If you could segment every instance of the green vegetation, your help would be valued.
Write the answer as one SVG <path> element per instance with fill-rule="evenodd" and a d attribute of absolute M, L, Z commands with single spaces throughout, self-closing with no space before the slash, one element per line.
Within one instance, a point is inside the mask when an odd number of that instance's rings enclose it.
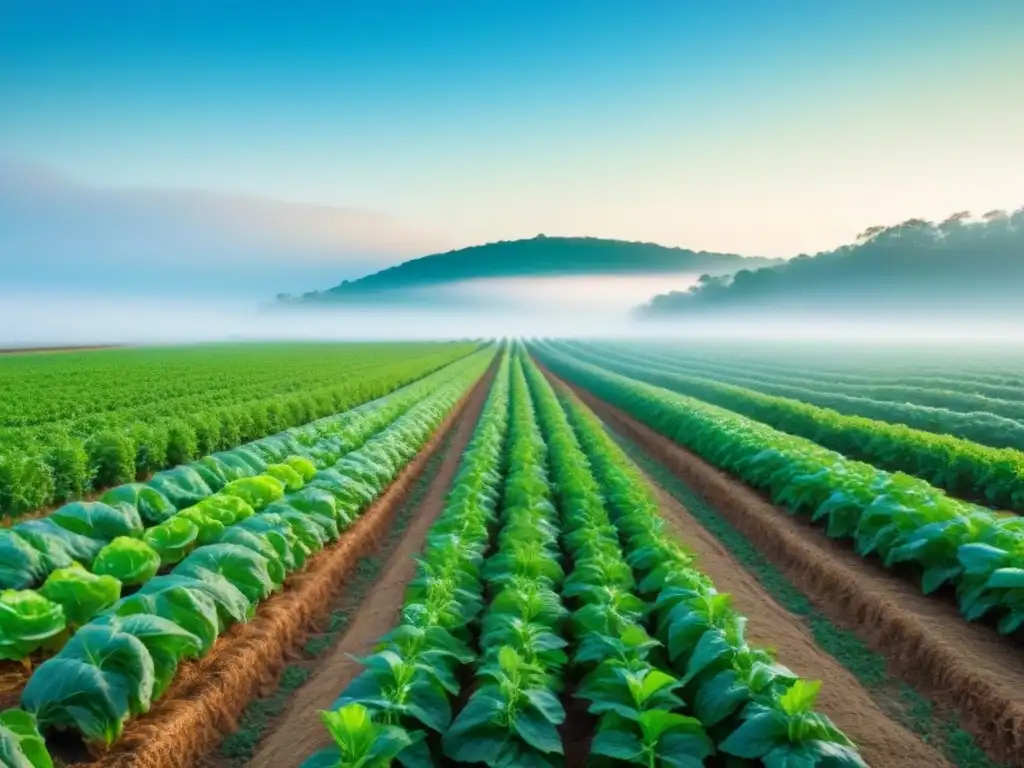
<path fill-rule="evenodd" d="M 921 736 L 922 740 L 937 747 L 957 768 L 998 768 L 999 764 L 987 757 L 970 734 L 960 727 L 958 714 L 938 712 L 930 701 L 909 685 L 893 678 L 889 672 L 885 658 L 873 652 L 852 631 L 838 627 L 824 615 L 742 534 L 733 527 L 710 505 L 661 464 L 650 457 L 635 444 L 618 434 L 606 432 L 641 470 L 684 505 L 687 511 L 724 546 L 742 567 L 757 578 L 759 584 L 787 611 L 806 622 L 816 644 L 848 669 L 888 715 Z M 596 421 L 572 395 L 564 394 L 562 398 L 575 426 L 579 421 Z M 583 425 L 588 434 L 599 434 L 594 427 Z"/>
<path fill-rule="evenodd" d="M 930 594 L 949 582 L 955 586 L 961 614 L 968 620 L 977 620 L 992 612 L 999 617 L 999 632 L 1012 633 L 1024 622 L 1023 584 L 1020 552 L 1024 550 L 1024 517 L 998 515 L 987 509 L 953 499 L 921 480 L 856 462 L 805 439 L 787 434 L 728 410 L 631 379 L 547 349 L 540 349 L 539 356 L 557 373 L 577 383 L 714 464 L 767 493 L 774 503 L 823 523 L 829 537 L 851 539 L 861 556 L 877 555 L 888 568 L 906 562 L 919 572 L 923 591 Z"/>
<path fill-rule="evenodd" d="M 393 552 L 405 531 L 411 517 L 418 508 L 431 483 L 437 475 L 445 454 L 449 450 L 455 430 L 447 434 L 439 450 L 433 455 L 415 484 L 406 496 L 383 545 L 379 551 L 363 556 L 354 567 L 352 575 L 347 579 L 338 607 L 331 611 L 323 632 L 311 634 L 303 649 L 304 658 L 300 661 L 288 664 L 283 671 L 277 687 L 270 695 L 251 702 L 241 716 L 238 728 L 221 743 L 220 753 L 234 765 L 243 766 L 251 759 L 259 742 L 272 721 L 284 712 L 290 698 L 307 680 L 313 671 L 309 663 L 326 654 L 335 644 L 348 626 L 379 574 L 382 566 Z"/>
<path fill-rule="evenodd" d="M 337 744 L 309 758 L 304 768 L 348 768 L 358 765 L 424 767 L 442 760 L 507 767 L 563 765 L 563 724 L 577 740 L 565 702 L 570 695 L 586 702 L 589 713 L 599 719 L 588 751 L 600 765 L 699 766 L 714 753 L 775 764 L 864 766 L 848 739 L 812 707 L 818 683 L 801 680 L 758 649 L 748 647 L 742 637 L 743 621 L 665 532 L 650 492 L 632 476 L 612 474 L 616 458 L 609 456 L 606 476 L 623 482 L 602 489 L 554 392 L 531 363 L 518 354 L 510 366 L 503 364 L 452 493 L 430 535 L 399 621 L 322 720 Z M 468 699 L 459 695 L 468 672 L 475 677 Z M 603 498 L 615 499 L 613 516 Z"/>
<path fill-rule="evenodd" d="M 496 242 L 418 258 L 342 284 L 323 292 L 306 294 L 303 299 L 325 301 L 375 297 L 389 292 L 480 278 L 553 276 L 557 275 L 725 272 L 772 263 L 771 259 L 671 248 L 654 244 L 583 237 L 574 238 L 538 236 L 532 239 Z"/>
<path fill-rule="evenodd" d="M 1024 452 L 1007 449 L 999 450 L 954 437 L 923 432 L 901 424 L 893 424 L 855 416 L 849 416 L 793 399 L 774 396 L 708 378 L 678 372 L 694 370 L 688 363 L 675 366 L 653 363 L 647 358 L 576 344 L 557 344 L 551 348 L 623 375 L 669 389 L 736 412 L 791 434 L 799 435 L 852 458 L 870 462 L 883 469 L 911 474 L 956 496 L 1001 508 L 1024 511 Z M 909 405 L 895 407 L 912 409 Z"/>
<path fill-rule="evenodd" d="M 223 530 L 215 537 L 192 550 L 170 572 L 147 581 L 142 587 L 81 627 L 55 656 L 43 662 L 31 677 L 22 694 L 22 707 L 36 717 L 42 729 L 65 728 L 78 732 L 88 742 L 109 745 L 117 739 L 127 719 L 145 711 L 170 685 L 180 660 L 208 654 L 215 639 L 234 623 L 251 619 L 258 603 L 280 588 L 286 573 L 302 568 L 310 556 L 337 538 L 402 470 L 490 362 L 494 353 L 491 348 L 449 368 L 446 377 L 435 379 L 418 402 L 403 402 L 396 419 L 390 403 L 384 402 L 276 439 L 261 441 L 268 463 L 282 463 L 284 452 L 295 450 L 317 466 L 329 466 L 314 473 L 308 485 L 292 494 L 305 494 L 310 488 L 328 491 L 311 503 L 309 497 L 287 495 L 275 501 L 257 493 L 252 499 L 264 510 L 259 512 L 238 498 L 222 507 L 211 503 L 215 496 L 178 514 L 206 505 L 193 521 L 206 515 Z M 365 439 L 360 432 L 390 416 L 392 420 L 380 432 Z M 361 442 L 361 446 L 347 449 L 347 441 Z"/>
<path fill-rule="evenodd" d="M 480 345 L 471 343 L 322 344 L 211 345 L 177 349 L 132 349 L 0 356 L 0 515 L 16 516 L 56 502 L 79 498 L 91 490 L 133 481 L 160 470 L 340 412 L 394 390 L 471 353 Z"/>
<path fill-rule="evenodd" d="M 638 310 L 642 317 L 792 316 L 845 313 L 876 318 L 883 315 L 908 317 L 941 316 L 952 306 L 963 316 L 982 316 L 1003 322 L 1008 314 L 1019 316 L 1018 286 L 1024 283 L 1024 263 L 1019 259 L 1024 239 L 1024 207 L 1013 212 L 991 211 L 978 223 L 969 222 L 967 213 L 956 213 L 938 224 L 915 218 L 890 227 L 875 226 L 863 232 L 857 243 L 811 257 L 803 255 L 781 265 L 755 270 L 743 270 L 729 277 L 707 278 L 688 292 L 675 292 L 658 296 Z"/>

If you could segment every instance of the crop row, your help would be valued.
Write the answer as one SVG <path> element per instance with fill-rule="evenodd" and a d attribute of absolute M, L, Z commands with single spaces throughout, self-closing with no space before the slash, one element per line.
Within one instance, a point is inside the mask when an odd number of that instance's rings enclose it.
<path fill-rule="evenodd" d="M 991 612 L 999 616 L 999 632 L 1010 633 L 1024 621 L 1024 517 L 1002 514 L 951 498 L 921 480 L 854 461 L 803 438 L 784 433 L 742 415 L 540 348 L 537 355 L 556 373 L 585 388 L 713 464 L 766 493 L 775 504 L 824 524 L 829 537 L 851 540 L 862 557 L 877 555 L 888 568 L 905 562 L 919 572 L 923 591 L 930 594 L 949 582 L 954 585 L 961 613 L 968 620 L 977 620 Z"/>
<path fill-rule="evenodd" d="M 400 765 L 417 768 L 451 761 L 500 767 L 562 765 L 567 745 L 587 747 L 594 764 L 695 767 L 716 751 L 736 757 L 764 758 L 767 766 L 801 760 L 811 767 L 827 754 L 833 766 L 863 766 L 847 739 L 812 708 L 816 688 L 742 644 L 742 630 L 727 635 L 740 645 L 720 648 L 691 680 L 672 672 L 673 663 L 708 656 L 705 640 L 728 621 L 743 624 L 689 565 L 689 560 L 661 529 L 656 509 L 628 510 L 636 516 L 646 512 L 644 534 L 625 536 L 626 512 L 612 524 L 600 486 L 554 392 L 524 356 L 516 356 L 509 386 L 497 379 L 471 451 L 467 453 L 444 511 L 431 531 L 397 629 L 387 635 L 329 712 L 320 713 L 337 745 L 310 758 L 303 768 Z M 769 665 L 754 676 L 762 686 L 743 697 L 729 690 L 708 714 L 712 727 L 684 711 L 701 705 L 687 695 L 730 669 L 731 658 Z M 687 576 L 694 598 L 716 599 L 717 611 L 686 637 L 690 645 L 659 641 L 646 630 L 652 616 L 669 601 L 665 627 L 691 626 L 679 605 L 689 604 L 679 585 Z M 571 730 L 590 721 L 567 722 L 568 696 L 582 700 L 597 723 L 593 735 Z M 500 433 L 506 401 L 510 403 L 504 479 Z M 468 698 L 458 686 L 467 671 L 475 674 Z M 646 587 L 633 574 L 647 567 Z M 671 588 L 659 597 L 666 574 Z"/>
<path fill-rule="evenodd" d="M 1020 402 L 1024 399 L 1024 375 L 1007 368 L 1013 361 L 1006 357 L 983 352 L 979 358 L 966 353 L 964 349 L 945 350 L 945 363 L 906 357 L 901 349 L 881 357 L 865 354 L 855 348 L 796 348 L 792 346 L 769 351 L 762 347 L 757 352 L 733 350 L 717 345 L 710 347 L 647 342 L 639 345 L 631 344 L 629 348 L 658 354 L 673 360 L 699 363 L 753 374 L 822 384 L 825 389 L 837 384 L 863 388 L 865 393 L 872 387 L 905 387 L 910 389 L 952 393 L 956 395 L 981 395 L 996 400 Z M 619 344 L 602 345 L 622 348 Z"/>
<path fill-rule="evenodd" d="M 249 400 L 330 386 L 351 373 L 436 354 L 446 347 L 472 349 L 472 344 L 409 343 L 217 344 L 178 348 L 146 348 L 72 353 L 6 356 L 0 362 L 0 430 L 64 424 L 73 432 L 80 425 L 90 431 L 96 427 L 90 420 L 115 415 L 133 416 L 167 414 L 198 399 L 200 408 L 230 404 L 244 388 Z"/>
<path fill-rule="evenodd" d="M 627 352 L 657 363 L 675 365 L 708 377 L 722 379 L 756 388 L 760 385 L 788 385 L 820 392 L 839 393 L 858 398 L 899 403 L 908 403 L 962 413 L 987 413 L 1024 423 L 1024 389 L 1000 387 L 1001 397 L 995 397 L 971 390 L 972 384 L 956 380 L 922 377 L 919 383 L 892 383 L 875 377 L 849 376 L 825 373 L 806 365 L 798 368 L 760 365 L 742 358 L 703 354 L 691 349 L 672 350 L 644 344 L 626 346 L 614 343 L 600 343 L 587 346 L 597 350 Z"/>
<path fill-rule="evenodd" d="M 823 446 L 890 471 L 911 474 L 957 497 L 973 500 L 999 508 L 1024 511 L 1024 453 L 1016 450 L 991 448 L 948 435 L 937 435 L 908 427 L 840 413 L 796 400 L 766 394 L 710 379 L 687 375 L 631 357 L 584 351 L 575 345 L 555 345 L 558 351 L 629 377 L 672 390 L 739 413 L 788 433 L 804 437 Z"/>
<path fill-rule="evenodd" d="M 319 503 L 303 511 L 256 513 L 231 527 L 229 540 L 198 546 L 165 575 L 157 576 L 80 628 L 56 655 L 41 664 L 28 681 L 21 698 L 22 708 L 36 719 L 41 729 L 71 730 L 80 734 L 86 742 L 109 745 L 118 738 L 127 719 L 144 712 L 168 689 L 181 660 L 207 655 L 218 636 L 233 624 L 251 619 L 258 603 L 280 588 L 286 575 L 303 567 L 310 556 L 338 538 L 380 494 L 436 431 L 437 427 L 482 372 L 493 352 L 485 352 L 470 366 L 407 411 L 360 448 L 345 455 L 330 469 L 320 471 L 320 488 L 329 491 L 331 503 Z"/>
<path fill-rule="evenodd" d="M 509 369 L 507 354 L 501 363 L 472 438 L 464 454 L 442 513 L 429 531 L 414 579 L 409 583 L 398 627 L 382 638 L 374 655 L 362 661 L 367 668 L 345 688 L 334 707 L 320 715 L 336 743 L 332 748 L 316 754 L 304 763 L 304 768 L 346 765 L 387 766 L 394 759 L 407 766 L 432 765 L 427 732 L 442 733 L 451 723 L 452 707 L 460 688 L 455 669 L 474 660 L 469 627 L 482 608 L 484 593 L 481 571 L 500 497 L 505 439 L 508 427 Z"/>
<path fill-rule="evenodd" d="M 832 409 L 839 413 L 907 427 L 939 435 L 950 435 L 985 446 L 996 448 L 1009 448 L 1024 452 L 1024 422 L 986 411 L 961 412 L 909 402 L 891 402 L 843 393 L 830 386 L 813 388 L 804 383 L 795 385 L 769 381 L 764 378 L 723 371 L 720 366 L 710 366 L 698 359 L 672 360 L 653 360 L 646 355 L 629 351 L 633 364 L 648 367 L 652 365 L 668 366 L 669 372 L 685 371 L 712 380 L 738 385 L 770 395 L 789 398 L 824 408 Z"/>
<path fill-rule="evenodd" d="M 331 493 L 343 481 L 334 470 L 344 468 L 347 456 L 442 384 L 478 373 L 491 353 L 485 350 L 383 398 L 339 415 L 159 474 L 148 484 L 125 485 L 107 492 L 101 502 L 71 503 L 42 519 L 24 522 L 0 531 L 0 603 L 0 659 L 22 660 L 41 648 L 51 650 L 83 624 L 121 598 L 122 588 L 134 589 L 185 558 L 195 547 L 216 543 L 250 543 L 243 523 L 264 510 L 301 521 L 304 514 L 319 512 L 333 517 L 336 505 Z M 352 502 L 368 500 L 369 489 Z M 43 583 L 38 592 L 27 588 Z"/>
<path fill-rule="evenodd" d="M 149 406 L 89 415 L 91 394 L 87 384 L 77 391 L 76 407 L 87 412 L 78 420 L 50 423 L 33 430 L 9 428 L 0 432 L 0 515 L 15 516 L 53 503 L 81 497 L 91 490 L 126 483 L 168 467 L 176 465 L 342 411 L 385 394 L 471 353 L 476 344 L 425 345 L 417 354 L 403 356 L 401 347 L 382 346 L 377 352 L 356 346 L 348 366 L 335 359 L 333 368 L 320 372 L 320 380 L 311 375 L 305 388 L 256 396 L 244 379 L 236 379 L 219 401 L 198 394 L 184 400 L 160 400 Z M 40 394 L 28 390 L 8 396 L 40 400 Z"/>

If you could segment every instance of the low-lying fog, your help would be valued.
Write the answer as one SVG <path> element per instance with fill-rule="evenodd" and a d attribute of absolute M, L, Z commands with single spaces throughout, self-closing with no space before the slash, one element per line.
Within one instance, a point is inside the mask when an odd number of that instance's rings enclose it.
<path fill-rule="evenodd" d="M 319 307 L 311 309 L 263 305 L 257 300 L 216 300 L 159 296 L 83 293 L 14 293 L 0 288 L 0 348 L 100 344 L 164 344 L 247 339 L 403 339 L 519 336 L 530 337 L 653 337 L 688 339 L 805 340 L 932 343 L 977 342 L 1020 344 L 1024 339 L 1024 323 L 966 322 L 963 316 L 892 321 L 867 318 L 805 317 L 789 320 L 760 317 L 718 322 L 698 318 L 670 323 L 634 320 L 628 311 L 661 291 L 684 289 L 696 279 L 692 274 L 621 277 L 562 277 L 495 279 L 431 289 L 429 302 L 396 303 L 368 308 Z"/>

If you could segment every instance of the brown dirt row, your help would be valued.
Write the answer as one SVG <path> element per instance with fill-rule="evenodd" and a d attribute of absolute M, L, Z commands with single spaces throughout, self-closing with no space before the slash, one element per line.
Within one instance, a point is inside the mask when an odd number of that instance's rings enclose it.
<path fill-rule="evenodd" d="M 286 711 L 263 740 L 249 764 L 249 768 L 296 768 L 311 754 L 332 743 L 316 712 L 330 707 L 347 685 L 364 668 L 350 656 L 364 656 L 371 652 L 377 641 L 397 623 L 403 602 L 406 586 L 415 574 L 414 556 L 421 551 L 429 530 L 443 509 L 444 502 L 476 424 L 478 413 L 470 413 L 457 425 L 453 440 L 437 474 L 415 512 L 401 541 L 384 566 L 381 576 L 364 598 L 348 629 L 339 642 L 318 664 L 314 673 L 297 692 Z"/>
<path fill-rule="evenodd" d="M 1024 766 L 1024 659 L 1015 645 L 988 627 L 963 621 L 953 605 L 923 595 L 915 585 L 899 578 L 826 537 L 822 531 L 770 504 L 752 489 L 614 407 L 576 386 L 569 387 L 607 423 L 634 441 L 708 501 L 835 624 L 853 629 L 871 648 L 885 657 L 894 671 L 949 711 L 962 713 L 965 726 L 994 758 L 1015 766 Z"/>
<path fill-rule="evenodd" d="M 476 422 L 495 370 L 494 365 L 452 412 L 417 457 L 401 473 L 385 492 L 334 545 L 316 555 L 303 571 L 289 578 L 283 591 L 260 604 L 254 621 L 234 627 L 220 639 L 211 654 L 200 661 L 183 663 L 174 684 L 149 713 L 129 723 L 115 747 L 92 762 L 77 764 L 71 768 L 187 768 L 216 746 L 225 734 L 231 732 L 248 702 L 274 686 L 287 660 L 298 652 L 308 629 L 321 619 L 359 558 L 378 546 L 406 494 L 458 420 Z"/>

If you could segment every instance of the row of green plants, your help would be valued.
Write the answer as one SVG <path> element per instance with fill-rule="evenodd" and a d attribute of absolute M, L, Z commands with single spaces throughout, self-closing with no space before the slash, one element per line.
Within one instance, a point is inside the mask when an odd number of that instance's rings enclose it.
<path fill-rule="evenodd" d="M 632 378 L 669 389 L 736 412 L 788 433 L 801 436 L 850 457 L 871 463 L 889 471 L 911 474 L 955 496 L 1004 509 L 1024 511 L 1024 452 L 1007 448 L 993 448 L 952 436 L 925 432 L 903 425 L 846 415 L 797 400 L 770 395 L 708 378 L 682 374 L 627 355 L 597 354 L 582 350 L 575 345 L 557 345 L 557 350 Z"/>
<path fill-rule="evenodd" d="M 812 707 L 817 685 L 800 679 L 742 641 L 742 619 L 722 606 L 685 645 L 649 634 L 663 604 L 677 631 L 683 625 L 681 585 L 687 577 L 696 597 L 713 598 L 718 594 L 661 527 L 656 507 L 633 510 L 636 489 L 627 486 L 614 524 L 587 456 L 554 393 L 534 367 L 517 355 L 504 390 L 498 379 L 443 513 L 432 529 L 407 595 L 399 626 L 385 637 L 329 712 L 320 714 L 336 745 L 309 758 L 303 768 L 382 768 L 394 764 L 415 768 L 458 762 L 506 767 L 563 765 L 567 694 L 583 700 L 597 723 L 592 734 L 574 733 L 569 737 L 587 742 L 588 764 L 698 767 L 717 751 L 737 765 L 864 766 L 848 739 Z M 718 673 L 728 671 L 726 652 L 709 641 L 729 619 L 741 625 L 732 657 L 767 665 L 769 674 L 754 665 L 757 687 L 746 699 L 722 687 Z M 700 668 L 716 684 L 698 699 L 708 723 L 690 713 L 707 679 L 685 674 L 711 647 L 719 652 Z M 502 486 L 502 433 L 505 407 L 510 408 L 505 478 Z M 630 537 L 624 527 L 629 511 L 641 516 L 642 532 Z M 469 668 L 475 673 L 467 691 L 463 689 Z"/>
<path fill-rule="evenodd" d="M 148 485 L 134 484 L 113 489 L 104 495 L 104 502 L 68 504 L 45 519 L 24 522 L 0 532 L 0 652 L 0 660 L 20 661 L 28 667 L 32 659 L 58 651 L 79 627 L 148 580 L 185 558 L 197 546 L 238 541 L 249 536 L 239 524 L 262 510 L 297 517 L 321 509 L 327 516 L 335 513 L 330 490 L 342 483 L 337 463 L 445 380 L 485 366 L 489 353 L 485 351 L 388 396 L 340 415 L 157 475 Z M 366 488 L 361 500 L 370 498 Z"/>
<path fill-rule="evenodd" d="M 908 403 L 965 414 L 978 413 L 989 414 L 1024 423 L 1024 389 L 1001 387 L 1002 396 L 994 397 L 970 388 L 980 385 L 945 379 L 923 378 L 921 383 L 891 382 L 877 377 L 852 377 L 837 375 L 823 375 L 821 371 L 806 367 L 797 369 L 757 365 L 745 360 L 708 357 L 690 350 L 664 351 L 644 345 L 626 347 L 615 343 L 587 344 L 598 351 L 628 352 L 642 359 L 663 365 L 674 365 L 701 375 L 759 389 L 764 386 L 780 385 L 799 387 L 818 392 L 840 393 L 856 398 L 894 403 Z"/>
<path fill-rule="evenodd" d="M 813 706 L 821 683 L 800 679 L 765 650 L 750 646 L 744 636 L 745 618 L 732 608 L 729 594 L 719 593 L 667 529 L 652 489 L 594 416 L 577 400 L 563 392 L 560 404 L 538 370 L 531 365 L 531 381 L 557 429 L 564 434 L 566 474 L 577 475 L 562 486 L 579 488 L 567 505 L 581 512 L 576 535 L 603 542 L 597 568 L 577 556 L 577 572 L 585 562 L 595 592 L 619 593 L 617 599 L 603 597 L 604 608 L 591 614 L 596 619 L 583 626 L 577 659 L 599 663 L 576 692 L 591 702 L 591 711 L 601 716 L 591 752 L 607 759 L 606 765 L 700 766 L 708 755 L 718 752 L 734 765 L 850 767 L 865 765 L 850 740 Z"/>
<path fill-rule="evenodd" d="M 483 576 L 489 600 L 479 626 L 479 655 L 474 668 L 474 690 L 443 738 L 444 755 L 457 762 L 507 768 L 525 765 L 550 768 L 561 764 L 564 750 L 559 728 L 567 717 L 559 694 L 564 688 L 567 610 L 561 597 L 566 584 L 560 540 L 561 527 L 548 476 L 547 449 L 538 425 L 520 361 L 517 355 L 512 370 L 507 470 L 494 550 L 484 563 Z"/>
<path fill-rule="evenodd" d="M 117 740 L 128 718 L 144 713 L 169 688 L 181 660 L 201 657 L 210 652 L 218 636 L 235 623 L 251 620 L 259 603 L 281 587 L 287 574 L 303 568 L 310 557 L 338 538 L 346 530 L 418 452 L 489 362 L 486 356 L 437 389 L 356 450 L 343 456 L 332 468 L 315 473 L 307 486 L 327 490 L 333 503 L 319 503 L 306 510 L 275 511 L 272 505 L 226 529 L 220 540 L 197 547 L 167 573 L 154 578 L 80 628 L 57 654 L 42 663 L 30 678 L 21 696 L 21 707 L 36 718 L 41 730 L 75 731 L 88 743 L 108 745 Z"/>
<path fill-rule="evenodd" d="M 684 766 L 701 766 L 716 750 L 701 721 L 687 713 L 686 705 L 677 693 L 682 686 L 665 661 L 654 652 L 659 646 L 644 627 L 649 606 L 638 594 L 638 587 L 590 464 L 551 388 L 532 364 L 527 370 L 539 417 L 550 451 L 550 461 L 562 517 L 564 546 L 574 566 L 566 582 L 562 597 L 571 604 L 572 668 L 578 679 L 572 695 L 586 702 L 588 713 L 597 719 L 589 749 L 589 765 Z"/>
<path fill-rule="evenodd" d="M 332 495 L 321 489 L 305 485 L 316 477 L 317 467 L 306 457 L 291 455 L 277 463 L 265 464 L 261 473 L 247 476 L 236 470 L 217 492 L 147 529 L 134 505 L 79 504 L 61 509 L 49 519 L 77 541 L 89 541 L 85 565 L 75 559 L 65 566 L 55 567 L 53 556 L 46 554 L 38 561 L 42 573 L 53 566 L 39 589 L 11 589 L 0 592 L 0 660 L 15 660 L 28 664 L 33 653 L 58 650 L 76 630 L 121 599 L 123 591 L 132 591 L 155 577 L 157 573 L 187 559 L 194 549 L 210 544 L 242 542 L 248 535 L 233 526 L 263 511 L 298 515 L 321 507 L 327 511 L 336 504 Z M 28 560 L 27 549 L 18 552 Z M 80 531 L 105 538 L 92 538 Z"/>
<path fill-rule="evenodd" d="M 711 381 L 743 388 L 747 392 L 756 391 L 763 396 L 773 396 L 832 410 L 849 418 L 856 417 L 940 436 L 950 436 L 982 448 L 1024 451 L 1024 422 L 989 411 L 962 412 L 909 401 L 883 401 L 864 396 L 845 393 L 830 386 L 813 387 L 804 382 L 792 384 L 771 380 L 764 376 L 754 377 L 710 365 L 698 359 L 657 359 L 631 349 L 627 355 L 633 365 L 656 366 L 671 373 L 684 372 L 705 382 Z M 608 347 L 601 345 L 602 354 L 608 353 Z"/>
<path fill-rule="evenodd" d="M 509 416 L 509 359 L 504 355 L 471 440 L 464 453 L 445 505 L 429 532 L 412 581 L 408 585 L 398 626 L 381 640 L 372 656 L 361 660 L 366 669 L 348 685 L 330 710 L 319 713 L 336 744 L 308 758 L 302 768 L 336 768 L 340 766 L 384 767 L 396 762 L 408 768 L 432 766 L 441 749 L 439 740 L 451 725 L 452 713 L 462 688 L 459 672 L 478 657 L 473 647 L 473 627 L 484 605 L 483 566 L 500 502 Z"/>
<path fill-rule="evenodd" d="M 749 353 L 704 347 L 700 348 L 650 342 L 626 344 L 602 342 L 601 348 L 634 350 L 661 361 L 690 363 L 727 373 L 743 373 L 782 383 L 805 384 L 813 389 L 828 390 L 834 387 L 850 395 L 899 402 L 911 402 L 965 412 L 985 411 L 997 414 L 1006 403 L 1024 403 L 1024 376 L 995 372 L 998 365 L 1005 365 L 1011 361 L 1006 357 L 991 359 L 981 368 L 960 353 L 948 355 L 945 365 L 889 356 L 881 363 L 840 349 L 841 358 L 822 355 L 820 348 L 812 351 L 813 358 L 806 353 L 793 355 L 790 347 L 784 355 L 776 350 L 774 360 L 748 357 Z M 999 403 L 992 408 L 991 401 Z"/>
<path fill-rule="evenodd" d="M 148 482 L 126 484 L 107 491 L 98 502 L 73 502 L 40 519 L 20 522 L 9 528 L 0 528 L 0 589 L 20 589 L 38 585 L 54 570 L 79 562 L 89 566 L 100 549 L 116 537 L 140 538 L 146 529 L 164 522 L 181 510 L 203 502 L 233 481 L 250 478 L 290 455 L 306 456 L 319 467 L 333 464 L 341 455 L 354 449 L 443 382 L 486 363 L 494 351 L 483 350 L 400 389 L 344 413 L 321 419 L 228 451 L 215 453 L 193 463 L 155 474 Z"/>
<path fill-rule="evenodd" d="M 961 614 L 972 622 L 993 613 L 1001 633 L 1015 632 L 1024 620 L 1024 517 L 999 513 L 949 497 L 916 477 L 886 471 L 846 457 L 803 438 L 784 433 L 752 419 L 693 398 L 635 380 L 541 347 L 537 356 L 557 374 L 581 386 L 751 486 L 765 492 L 772 502 L 794 514 L 806 515 L 825 526 L 828 537 L 851 540 L 861 556 L 876 556 L 889 568 L 905 563 L 919 573 L 922 590 L 930 594 L 946 584 L 953 584 Z"/>
<path fill-rule="evenodd" d="M 407 357 L 384 345 L 376 355 L 361 351 L 350 369 L 335 369 L 332 376 L 303 388 L 256 397 L 241 382 L 235 382 L 223 404 L 211 404 L 202 396 L 178 403 L 157 401 L 152 414 L 138 409 L 105 412 L 73 426 L 59 422 L 42 425 L 33 432 L 15 429 L 0 431 L 0 516 L 15 517 L 48 505 L 82 497 L 92 491 L 134 481 L 166 468 L 186 463 L 206 454 L 231 448 L 345 410 L 388 393 L 473 353 L 478 344 L 425 346 L 418 355 Z M 78 408 L 89 408 L 88 388 L 78 393 Z M 44 398 L 38 392 L 30 396 Z"/>
<path fill-rule="evenodd" d="M 264 510 L 301 521 L 304 514 L 318 512 L 329 518 L 337 512 L 331 490 L 341 486 L 349 455 L 444 381 L 479 372 L 489 358 L 484 351 L 426 379 L 352 411 L 256 443 L 227 454 L 212 455 L 194 464 L 164 473 L 147 486 L 133 485 L 111 490 L 103 498 L 110 503 L 69 504 L 46 519 L 20 524 L 10 531 L 0 531 L 3 579 L 24 587 L 33 581 L 42 582 L 41 589 L 6 589 L 0 593 L 0 658 L 28 663 L 32 653 L 58 651 L 74 631 L 121 598 L 123 587 L 132 590 L 186 557 L 198 545 L 234 542 L 249 543 L 241 522 Z M 352 505 L 370 499 L 371 491 L 364 488 L 361 496 L 353 496 Z M 282 458 L 286 452 L 303 453 Z"/>
<path fill-rule="evenodd" d="M 134 348 L 66 354 L 7 355 L 0 363 L 0 435 L 11 435 L 60 424 L 74 434 L 88 434 L 112 418 L 125 417 L 129 420 L 144 420 L 177 412 L 197 410 L 305 390 L 320 390 L 347 376 L 360 376 L 398 361 L 411 360 L 443 352 L 444 347 L 473 349 L 463 342 L 285 343 L 204 344 L 178 348 Z"/>

